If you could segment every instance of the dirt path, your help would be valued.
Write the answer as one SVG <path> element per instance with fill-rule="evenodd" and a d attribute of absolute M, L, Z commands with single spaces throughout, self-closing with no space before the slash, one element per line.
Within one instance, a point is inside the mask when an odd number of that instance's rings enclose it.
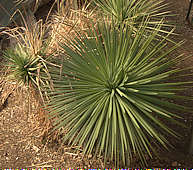
<path fill-rule="evenodd" d="M 40 111 L 37 107 L 35 100 L 31 99 L 30 103 L 33 103 L 30 109 L 28 105 L 28 96 L 26 90 L 20 91 L 14 90 L 15 85 L 10 82 L 1 81 L 3 77 L 0 77 L 0 103 L 4 103 L 4 105 L 0 107 L 0 168 L 28 168 L 32 167 L 65 168 L 104 168 L 100 158 L 99 160 L 88 158 L 84 158 L 81 153 L 81 149 L 78 153 L 76 148 L 71 148 L 67 146 L 60 147 L 57 140 L 51 142 L 48 140 L 46 141 L 44 137 L 47 131 L 44 125 L 40 123 Z M 177 129 L 183 134 L 183 138 L 177 141 L 173 141 L 172 143 L 175 147 L 170 151 L 166 151 L 161 148 L 157 151 L 160 158 L 156 157 L 148 161 L 148 168 L 154 168 L 160 167 L 163 168 L 169 168 L 173 167 L 178 168 L 193 168 L 193 156 L 188 155 L 184 152 L 187 147 L 189 131 L 186 129 Z M 164 0 L 173 5 L 169 8 L 174 14 L 178 14 L 177 16 L 170 18 L 177 27 L 176 32 L 180 35 L 173 37 L 177 41 L 185 39 L 186 41 L 182 47 L 177 50 L 176 54 L 184 53 L 186 55 L 193 55 L 193 26 L 189 25 L 185 20 L 186 13 L 188 8 L 188 0 Z M 193 65 L 193 57 L 189 60 L 184 62 L 184 67 Z M 187 124 L 192 119 L 192 115 L 187 115 Z M 133 166 L 138 167 L 137 161 Z M 189 89 L 188 93 L 192 93 L 192 89 Z M 188 103 L 189 106 L 192 106 L 192 103 Z"/>

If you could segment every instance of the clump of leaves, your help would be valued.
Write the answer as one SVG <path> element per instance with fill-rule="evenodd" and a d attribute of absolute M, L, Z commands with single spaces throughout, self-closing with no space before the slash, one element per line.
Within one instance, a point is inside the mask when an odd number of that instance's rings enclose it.
<path fill-rule="evenodd" d="M 171 15 L 169 11 L 167 9 L 166 11 L 167 4 L 162 2 L 164 1 L 162 0 L 95 0 L 96 5 L 102 9 L 102 15 L 105 15 L 111 17 L 118 27 L 122 24 L 126 24 L 131 27 L 132 27 L 133 31 L 136 32 L 141 24 L 140 23 L 146 18 L 150 18 L 150 19 L 147 24 L 148 26 L 145 28 L 149 31 L 154 30 L 156 25 L 165 17 L 169 15 Z M 162 23 L 163 28 L 158 31 L 161 33 L 167 33 L 168 31 L 163 27 L 171 27 L 171 25 L 170 25 L 165 22 L 166 23 Z"/>
<path fill-rule="evenodd" d="M 8 69 L 7 71 L 8 75 L 7 74 L 8 79 L 9 79 L 17 83 L 17 86 L 24 86 L 28 87 L 30 91 L 37 93 L 41 99 L 42 100 L 38 100 L 44 103 L 41 104 L 44 104 L 45 98 L 48 98 L 47 94 L 45 90 L 45 85 L 48 85 L 51 89 L 51 79 L 50 75 L 48 71 L 48 65 L 52 64 L 48 61 L 51 58 L 45 58 L 44 53 L 44 55 L 40 53 L 35 55 L 25 46 L 18 44 L 13 48 L 11 48 L 5 51 L 3 57 L 7 60 L 7 64 L 6 65 Z M 53 64 L 54 66 L 58 66 L 56 65 Z"/>
<path fill-rule="evenodd" d="M 40 58 L 39 58 L 36 56 L 30 54 L 28 50 L 24 46 L 18 45 L 13 49 L 9 49 L 4 53 L 4 57 L 8 60 L 9 64 L 8 65 L 10 68 L 10 78 L 15 80 L 20 84 L 25 84 L 29 85 L 31 83 L 29 82 L 37 84 L 36 83 L 36 78 L 38 74 L 38 69 L 39 71 L 42 67 L 42 65 L 40 63 Z"/>
<path fill-rule="evenodd" d="M 50 63 L 47 61 L 51 58 L 51 54 L 48 54 L 50 49 L 50 38 L 48 38 L 48 32 L 50 25 L 46 22 L 44 25 L 42 20 L 36 21 L 31 18 L 27 22 L 22 14 L 21 16 L 23 19 L 24 25 L 20 27 L 19 26 L 12 28 L 7 28 L 1 33 L 9 35 L 10 39 L 10 48 L 4 53 L 4 57 L 8 59 L 8 65 L 10 69 L 9 72 L 9 77 L 14 80 L 20 84 L 23 84 L 28 86 L 31 85 L 38 89 L 43 100 L 43 96 L 42 92 L 45 84 L 48 84 L 49 80 L 49 73 L 47 68 Z"/>
<path fill-rule="evenodd" d="M 176 113 L 187 110 L 187 108 L 173 103 L 167 99 L 177 98 L 176 91 L 184 89 L 182 87 L 188 82 L 168 82 L 175 79 L 175 74 L 181 71 L 180 69 L 172 69 L 174 65 L 181 60 L 181 56 L 171 59 L 167 55 L 177 48 L 178 44 L 171 48 L 166 50 L 167 44 L 164 39 L 154 44 L 154 48 L 149 49 L 149 47 L 155 39 L 157 34 L 160 30 L 162 24 L 158 24 L 155 30 L 151 33 L 147 39 L 143 38 L 146 23 L 141 26 L 137 34 L 133 34 L 133 30 L 129 26 L 124 26 L 117 29 L 111 24 L 103 23 L 84 34 L 76 34 L 75 38 L 63 42 L 62 46 L 64 53 L 62 63 L 62 70 L 51 68 L 55 91 L 49 93 L 52 100 L 47 104 L 50 111 L 51 118 L 55 118 L 55 129 L 64 128 L 67 132 L 64 137 L 64 141 L 68 141 L 70 144 L 82 147 L 85 154 L 90 154 L 103 155 L 105 160 L 109 159 L 117 161 L 123 161 L 124 164 L 136 154 L 140 157 L 142 161 L 145 161 L 145 154 L 151 155 L 153 149 L 151 145 L 151 141 L 155 140 L 166 148 L 168 143 L 165 133 L 175 136 L 177 136 L 176 132 L 169 128 L 162 120 L 165 120 L 176 123 L 175 118 L 180 118 Z"/>

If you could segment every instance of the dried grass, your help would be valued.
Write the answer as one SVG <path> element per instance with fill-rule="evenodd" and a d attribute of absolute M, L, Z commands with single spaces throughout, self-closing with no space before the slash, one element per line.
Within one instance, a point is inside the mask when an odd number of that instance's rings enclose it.
<path fill-rule="evenodd" d="M 69 15 L 65 15 L 67 14 L 61 9 L 56 15 L 53 15 L 51 22 L 51 32 L 50 30 L 51 43 L 50 45 L 52 50 L 60 52 L 61 48 L 60 47 L 60 43 L 62 43 L 69 39 L 73 39 L 77 34 L 82 34 L 86 32 L 88 30 L 101 19 L 97 17 L 99 16 L 98 15 L 95 9 L 91 10 L 88 10 L 88 6 L 81 8 L 83 9 L 75 10 L 71 9 Z M 51 54 L 54 51 L 50 51 Z"/>
<path fill-rule="evenodd" d="M 24 16 L 21 14 L 24 24 L 23 26 L 17 26 L 13 28 L 4 28 L 1 34 L 5 34 L 9 36 L 11 40 L 10 48 L 14 48 L 18 45 L 19 45 L 26 48 L 29 55 L 32 56 L 36 57 L 40 57 L 42 58 L 42 62 L 45 68 L 45 72 L 46 70 L 48 75 L 49 73 L 46 66 L 47 64 L 45 60 L 47 56 L 46 51 L 48 47 L 49 49 L 49 41 L 47 41 L 47 38 L 49 29 L 49 25 L 45 24 L 44 25 L 42 20 L 35 22 L 31 16 L 27 17 L 30 19 L 26 21 Z M 11 74 L 9 68 L 6 68 L 5 82 L 11 82 L 15 84 L 13 89 L 9 90 L 6 91 L 10 93 L 4 93 L 2 94 L 6 96 L 1 96 L 2 101 L 0 101 L 0 106 L 4 104 L 10 94 L 16 89 L 18 93 L 19 94 L 23 94 L 22 91 L 24 90 L 27 97 L 27 102 L 22 106 L 23 110 L 27 110 L 28 114 L 29 115 L 33 115 L 33 119 L 31 119 L 33 125 L 35 125 L 33 128 L 37 129 L 36 128 L 36 125 L 41 124 L 44 127 L 42 132 L 40 136 L 46 134 L 44 133 L 48 133 L 49 129 L 52 128 L 51 122 L 47 119 L 47 114 L 43 108 L 45 102 L 44 101 L 44 95 L 40 86 L 41 86 L 43 82 L 38 72 L 37 79 L 36 78 L 38 89 L 34 88 L 30 83 L 29 86 L 18 84 L 17 85 L 17 80 L 13 82 L 13 80 L 7 80 L 7 75 Z M 27 109 L 26 108 L 25 104 L 28 104 Z M 34 112 L 34 108 L 31 107 L 35 107 L 36 112 Z M 20 100 L 22 101 L 23 99 L 21 96 Z M 32 112 L 34 113 L 36 114 L 32 114 Z"/>
<path fill-rule="evenodd" d="M 61 50 L 58 44 L 64 41 L 69 38 L 67 37 L 73 38 L 77 31 L 79 34 L 83 33 L 98 21 L 97 14 L 92 11 L 88 11 L 86 7 L 81 10 L 72 10 L 68 17 L 63 13 L 59 12 L 55 15 L 54 15 L 50 21 L 44 24 L 41 20 L 37 22 L 31 20 L 27 23 L 23 18 L 24 22 L 24 26 L 18 26 L 14 28 L 6 28 L 1 32 L 10 36 L 13 42 L 12 47 L 14 47 L 17 43 L 21 45 L 26 47 L 32 55 L 38 55 L 43 49 L 46 56 L 53 55 L 57 54 Z M 8 82 L 14 84 L 14 90 L 5 90 L 10 93 L 8 93 L 5 98 L 6 101 L 10 95 L 13 94 L 17 97 L 18 101 L 22 101 L 22 104 L 18 108 L 12 107 L 13 110 L 20 110 L 20 112 L 25 113 L 27 116 L 26 122 L 30 122 L 31 129 L 25 137 L 25 138 L 17 143 L 29 142 L 24 149 L 34 148 L 39 152 L 44 152 L 49 143 L 57 141 L 61 144 L 61 136 L 59 131 L 55 131 L 54 133 L 50 133 L 52 128 L 52 124 L 51 120 L 48 120 L 46 111 L 43 108 L 44 102 L 42 99 L 42 94 L 36 89 L 24 86 L 19 86 L 14 83 L 16 82 L 9 81 L 5 78 L 4 82 L 0 81 L 0 87 L 4 87 L 3 83 Z M 58 148 L 64 152 L 64 156 L 56 161 L 62 163 L 64 158 L 69 156 L 73 159 L 82 164 L 83 160 L 89 162 L 83 155 L 79 148 L 75 148 L 69 147 L 65 145 L 62 145 Z M 39 150 L 36 145 L 31 139 L 32 137 L 37 139 L 42 138 L 40 139 L 46 138 L 46 142 L 43 148 Z M 33 163 L 28 167 L 51 167 L 50 162 L 51 164 L 56 160 L 50 160 L 40 163 Z M 65 133 L 65 129 L 61 129 L 62 133 Z M 58 68 L 60 66 L 54 65 Z M 44 63 L 47 64 L 53 64 L 51 63 Z M 2 93 L 6 94 L 3 90 Z M 101 161 L 102 158 L 98 159 Z M 9 86 L 5 85 L 8 87 L 13 87 Z M 27 127 L 23 129 L 30 128 Z M 45 46 L 45 42 L 46 44 L 46 49 Z"/>

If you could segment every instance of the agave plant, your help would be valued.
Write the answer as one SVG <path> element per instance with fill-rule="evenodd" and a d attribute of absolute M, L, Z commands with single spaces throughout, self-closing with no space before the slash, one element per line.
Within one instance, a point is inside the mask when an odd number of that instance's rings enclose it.
<path fill-rule="evenodd" d="M 188 108 L 173 103 L 168 100 L 177 97 L 175 92 L 182 89 L 181 87 L 187 83 L 181 82 L 170 82 L 175 74 L 181 71 L 178 69 L 171 69 L 171 66 L 179 61 L 180 57 L 169 59 L 168 54 L 174 50 L 179 44 L 167 50 L 164 50 L 167 44 L 164 39 L 156 44 L 153 49 L 149 50 L 148 46 L 153 42 L 162 25 L 160 23 L 147 39 L 142 38 L 146 27 L 143 24 L 135 36 L 132 29 L 124 26 L 117 29 L 111 25 L 103 23 L 91 30 L 84 35 L 77 34 L 75 38 L 71 40 L 67 40 L 61 45 L 65 53 L 62 62 L 62 70 L 53 69 L 51 70 L 54 83 L 54 91 L 49 92 L 51 99 L 48 105 L 51 118 L 55 118 L 55 129 L 65 128 L 64 142 L 68 140 L 69 144 L 81 146 L 85 154 L 92 154 L 103 155 L 105 160 L 110 159 L 118 161 L 122 160 L 125 164 L 129 158 L 136 154 L 140 156 L 141 160 L 145 161 L 145 156 L 147 153 L 151 156 L 153 148 L 150 143 L 155 140 L 166 148 L 168 141 L 165 136 L 165 132 L 177 137 L 177 133 L 168 127 L 162 120 L 176 122 L 175 118 L 180 118 L 176 111 L 184 111 Z"/>
<path fill-rule="evenodd" d="M 49 64 L 48 59 L 46 59 L 40 54 L 33 55 L 31 54 L 29 49 L 25 46 L 21 45 L 18 44 L 15 48 L 11 48 L 5 51 L 3 57 L 7 60 L 7 64 L 6 65 L 8 69 L 7 71 L 8 75 L 7 78 L 13 81 L 17 84 L 18 88 L 19 86 L 23 87 L 24 86 L 28 88 L 29 92 L 32 92 L 33 95 L 39 95 L 40 98 L 37 101 L 44 105 L 45 99 L 48 97 L 46 92 L 44 90 L 44 86 L 47 85 L 51 88 L 51 84 L 49 72 L 48 72 L 47 68 Z"/>
<path fill-rule="evenodd" d="M 151 18 L 151 20 L 149 20 L 148 24 L 149 25 L 145 28 L 150 31 L 155 28 L 154 27 L 160 20 L 169 15 L 171 15 L 169 11 L 166 10 L 167 3 L 163 3 L 163 0 L 95 0 L 95 3 L 102 9 L 103 13 L 103 15 L 106 14 L 106 15 L 111 17 L 118 26 L 121 24 L 126 24 L 132 27 L 133 31 L 137 31 L 140 24 L 144 19 L 145 18 Z M 167 32 L 166 29 L 160 29 L 160 32 Z M 169 25 L 165 23 L 164 22 L 162 26 L 169 26 Z"/>
<path fill-rule="evenodd" d="M 4 57 L 8 59 L 9 64 L 12 71 L 10 73 L 11 77 L 20 82 L 29 84 L 29 81 L 34 82 L 34 84 L 38 77 L 37 76 L 41 71 L 46 72 L 47 64 L 47 62 L 49 58 L 50 42 L 51 40 L 48 38 L 46 39 L 50 25 L 46 23 L 44 25 L 42 20 L 35 22 L 24 21 L 26 20 L 22 21 L 25 23 L 23 27 L 9 28 L 6 29 L 1 33 L 10 36 L 10 47 L 11 48 L 6 51 L 5 52 Z"/>
<path fill-rule="evenodd" d="M 16 80 L 20 84 L 30 84 L 30 82 L 32 83 L 36 83 L 36 78 L 38 74 L 38 70 L 41 69 L 40 58 L 33 56 L 28 53 L 29 51 L 23 46 L 19 45 L 13 49 L 9 49 L 4 53 L 4 57 L 7 59 L 9 64 L 8 65 L 10 68 L 10 78 Z"/>

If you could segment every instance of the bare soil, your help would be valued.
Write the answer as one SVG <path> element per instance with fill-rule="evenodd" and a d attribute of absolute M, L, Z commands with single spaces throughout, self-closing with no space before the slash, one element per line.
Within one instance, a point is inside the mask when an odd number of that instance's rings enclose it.
<path fill-rule="evenodd" d="M 104 167 L 103 162 L 101 157 L 96 158 L 92 158 L 92 154 L 85 158 L 80 150 L 75 147 L 74 148 L 67 145 L 61 145 L 59 136 L 55 133 L 50 133 L 51 126 L 49 121 L 46 120 L 45 115 L 34 96 L 28 93 L 27 89 L 17 88 L 13 82 L 4 79 L 4 70 L 1 70 L 0 77 L 0 167 L 3 168 L 105 168 L 106 167 L 113 168 L 113 164 L 109 163 Z M 182 136 L 180 139 L 167 138 L 174 147 L 167 150 L 160 148 L 157 149 L 157 157 L 155 154 L 152 159 L 148 159 L 148 168 L 193 168 L 193 155 L 189 155 L 187 152 L 189 140 L 191 123 L 193 116 L 188 113 L 184 113 L 184 117 L 183 121 L 187 124 L 188 128 L 187 129 L 172 125 L 170 127 L 177 130 Z M 165 0 L 165 2 L 170 4 L 169 8 L 172 13 L 177 15 L 167 19 L 176 25 L 176 33 L 180 34 L 172 38 L 176 41 L 187 40 L 173 55 L 177 55 L 183 53 L 187 56 L 192 56 L 190 59 L 183 61 L 179 67 L 187 67 L 192 66 L 193 61 L 193 23 L 192 18 L 193 14 L 190 15 L 190 24 L 185 19 L 188 8 L 189 2 L 188 0 Z M 131 166 L 137 168 L 141 167 L 137 159 L 136 159 Z M 190 88 L 183 94 L 188 95 L 193 95 L 193 89 Z M 192 102 L 182 103 L 188 106 L 192 107 Z"/>

